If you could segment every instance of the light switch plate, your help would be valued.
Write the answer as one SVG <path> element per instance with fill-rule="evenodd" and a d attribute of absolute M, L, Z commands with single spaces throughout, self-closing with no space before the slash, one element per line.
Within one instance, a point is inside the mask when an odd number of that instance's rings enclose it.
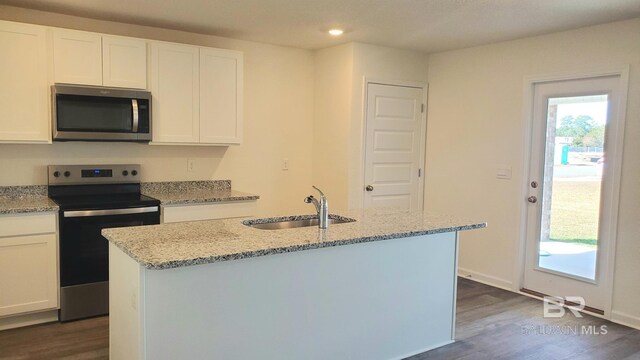
<path fill-rule="evenodd" d="M 498 165 L 496 173 L 496 178 L 501 179 L 511 179 L 512 177 L 512 170 L 511 166 L 506 165 L 502 164 L 504 165 Z"/>
<path fill-rule="evenodd" d="M 282 161 L 282 170 L 285 171 L 289 170 L 289 160 L 288 158 L 284 158 Z"/>

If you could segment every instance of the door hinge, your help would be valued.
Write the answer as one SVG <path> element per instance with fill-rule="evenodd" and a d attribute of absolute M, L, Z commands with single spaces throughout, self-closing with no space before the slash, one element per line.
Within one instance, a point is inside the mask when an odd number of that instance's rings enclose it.
<path fill-rule="evenodd" d="M 421 105 L 421 113 L 424 113 L 425 107 L 424 103 L 422 104 Z"/>
<path fill-rule="evenodd" d="M 418 170 L 418 177 L 421 177 L 422 173 L 422 169 L 420 167 Z"/>

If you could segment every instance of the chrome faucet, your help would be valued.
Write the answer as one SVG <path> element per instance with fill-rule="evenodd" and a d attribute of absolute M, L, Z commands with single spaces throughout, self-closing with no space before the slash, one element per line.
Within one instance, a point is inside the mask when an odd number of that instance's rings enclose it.
<path fill-rule="evenodd" d="M 320 193 L 320 202 L 312 195 L 310 195 L 304 199 L 304 203 L 312 203 L 315 207 L 318 214 L 319 222 L 319 229 L 327 229 L 329 220 L 328 202 L 324 194 L 320 189 L 315 186 L 311 186 L 315 189 Z"/>

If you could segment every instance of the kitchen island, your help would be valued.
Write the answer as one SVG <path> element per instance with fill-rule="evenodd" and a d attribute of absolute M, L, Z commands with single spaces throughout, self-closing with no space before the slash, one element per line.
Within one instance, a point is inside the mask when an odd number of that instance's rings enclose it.
<path fill-rule="evenodd" d="M 342 216 L 356 221 L 330 225 L 327 231 L 312 227 L 277 230 L 261 230 L 242 224 L 261 221 L 242 219 L 216 220 L 103 230 L 103 234 L 110 242 L 110 359 L 365 359 L 398 359 L 450 343 L 454 337 L 458 231 L 484 228 L 486 223 L 441 216 L 394 211 L 357 210 L 337 212 Z"/>

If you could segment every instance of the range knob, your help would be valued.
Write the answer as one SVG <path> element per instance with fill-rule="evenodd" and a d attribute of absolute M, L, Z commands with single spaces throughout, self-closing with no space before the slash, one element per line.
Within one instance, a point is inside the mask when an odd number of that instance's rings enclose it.
<path fill-rule="evenodd" d="M 69 177 L 71 174 L 69 171 L 65 171 L 64 174 L 65 177 Z"/>
<path fill-rule="evenodd" d="M 123 176 L 127 176 L 129 173 L 127 170 L 123 170 L 122 173 Z"/>
<path fill-rule="evenodd" d="M 138 174 L 137 170 L 132 170 L 131 172 L 132 176 L 136 176 Z"/>
<path fill-rule="evenodd" d="M 57 178 L 61 176 L 59 175 L 61 175 L 59 171 L 54 171 L 53 176 Z"/>

